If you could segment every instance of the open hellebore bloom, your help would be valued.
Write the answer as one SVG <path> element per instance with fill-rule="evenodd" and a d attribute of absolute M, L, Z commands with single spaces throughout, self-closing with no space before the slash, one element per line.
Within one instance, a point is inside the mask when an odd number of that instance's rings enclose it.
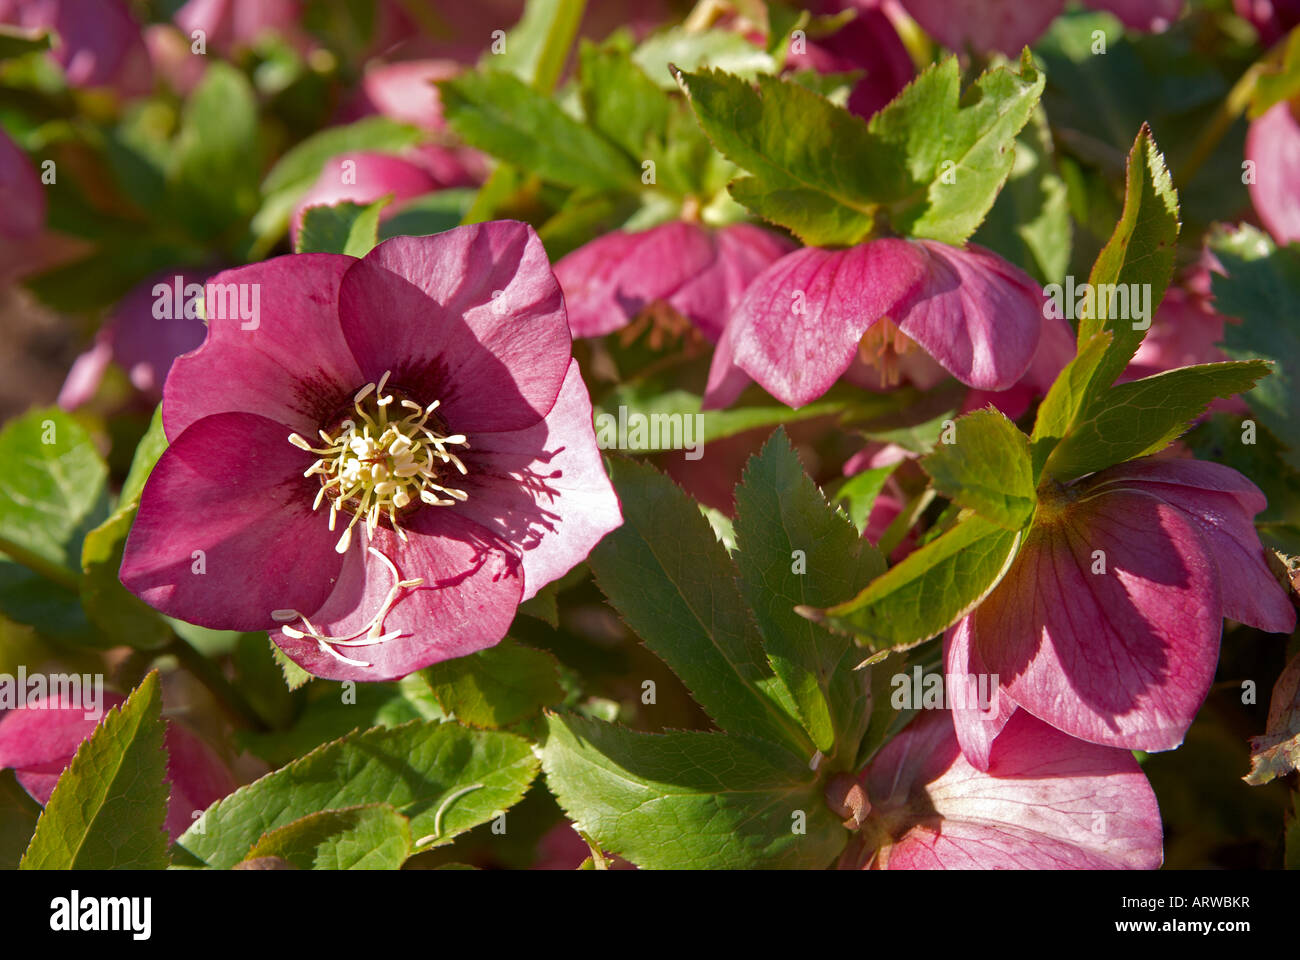
<path fill-rule="evenodd" d="M 170 444 L 145 486 L 120 573 L 123 584 L 160 611 L 207 627 L 248 630 L 269 629 L 286 654 L 315 675 L 337 679 L 385 680 L 493 645 L 502 638 L 520 603 L 583 560 L 598 540 L 621 523 L 620 507 L 600 461 L 586 388 L 572 359 L 563 299 L 539 240 L 527 224 L 501 221 L 383 242 L 362 259 L 330 254 L 291 255 L 225 272 L 210 281 L 206 306 L 210 331 L 202 348 L 177 360 L 164 387 L 163 420 Z M 260 305 L 260 310 L 228 309 L 234 299 Z"/>
<path fill-rule="evenodd" d="M 1251 123 L 1246 137 L 1245 158 L 1253 164 L 1254 175 L 1248 187 L 1253 205 L 1263 225 L 1279 244 L 1287 244 L 1300 238 L 1300 124 L 1295 117 L 1297 108 L 1284 101 L 1276 104 Z"/>
<path fill-rule="evenodd" d="M 1117 465 L 1061 488 L 1040 503 L 1033 525 L 1004 578 L 976 610 L 957 624 L 947 636 L 947 674 L 999 677 L 998 691 L 990 710 L 954 709 L 953 714 L 964 755 L 978 768 L 989 765 L 990 747 L 1017 706 L 1078 739 L 1116 747 L 1158 752 L 1178 747 L 1208 691 L 1215 672 L 1224 617 L 1271 632 L 1290 633 L 1297 619 L 1286 594 L 1270 572 L 1251 518 L 1266 507 L 1265 497 L 1245 477 L 1224 465 L 1184 459 L 1145 458 Z"/>
<path fill-rule="evenodd" d="M 89 737 L 103 718 L 61 699 L 56 706 L 40 701 L 0 716 L 0 769 L 12 768 L 20 785 L 40 804 L 47 804 L 60 775 L 68 767 L 81 743 Z M 164 745 L 168 755 L 167 776 L 171 786 L 166 828 L 173 841 L 194 823 L 193 815 L 235 790 L 237 785 L 220 757 L 201 738 L 176 721 L 167 720 Z M 120 707 L 126 701 L 121 695 L 104 692 L 102 711 Z"/>
<path fill-rule="evenodd" d="M 997 50 L 1011 57 L 1017 56 L 1024 46 L 1032 44 L 1065 8 L 1064 0 L 901 0 L 902 6 L 926 32 L 948 48 L 959 52 L 970 48 L 978 51 Z M 1158 32 L 1166 28 L 1181 12 L 1184 0 L 1084 0 L 1087 6 L 1112 13 L 1131 29 Z"/>
<path fill-rule="evenodd" d="M 878 869 L 1155 869 L 1162 863 L 1162 832 L 1155 794 L 1130 752 L 1077 741 L 1021 711 L 1009 722 L 984 772 L 971 765 L 959 750 L 950 713 L 926 711 L 881 749 L 861 778 L 871 810 L 865 817 L 863 867 Z"/>
<path fill-rule="evenodd" d="M 692 322 L 710 341 L 718 341 L 732 308 L 754 277 L 793 248 L 792 242 L 751 224 L 734 224 L 715 230 L 693 222 L 673 221 L 639 232 L 612 231 L 560 259 L 554 270 L 564 292 L 572 335 L 597 338 L 626 326 L 644 309 L 661 301 Z"/>
<path fill-rule="evenodd" d="M 880 387 L 895 385 L 905 376 L 928 386 L 946 371 L 968 386 L 985 391 L 1003 391 L 1016 384 L 1042 354 L 1058 371 L 1070 354 L 1058 348 L 1070 339 L 1062 321 L 1044 316 L 1042 290 L 1026 274 L 994 253 L 974 245 L 962 249 L 931 241 L 882 238 L 839 251 L 808 246 L 781 258 L 755 278 L 733 312 L 709 375 L 712 387 L 733 364 L 786 404 L 797 408 L 818 398 L 859 360 L 874 371 Z"/>

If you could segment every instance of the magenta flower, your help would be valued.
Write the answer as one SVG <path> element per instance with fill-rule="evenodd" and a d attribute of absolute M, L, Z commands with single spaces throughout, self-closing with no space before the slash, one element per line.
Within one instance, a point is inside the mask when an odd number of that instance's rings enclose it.
<path fill-rule="evenodd" d="M 1131 753 L 1077 741 L 1022 712 L 1007 724 L 984 771 L 971 765 L 959 750 L 950 713 L 935 711 L 921 715 L 881 749 L 861 778 L 871 808 L 862 831 L 867 841 L 863 866 L 873 869 L 1153 869 L 1162 863 L 1162 833 L 1155 795 Z"/>
<path fill-rule="evenodd" d="M 1245 158 L 1254 165 L 1254 178 L 1248 187 L 1253 205 L 1263 225 L 1279 244 L 1285 245 L 1300 238 L 1300 126 L 1289 104 L 1284 101 L 1276 104 L 1250 124 L 1245 142 Z"/>
<path fill-rule="evenodd" d="M 63 703 L 47 707 L 43 700 L 0 716 L 0 769 L 12 768 L 20 785 L 41 805 L 47 804 L 60 775 L 67 768 L 81 743 L 90 737 L 102 718 L 86 715 L 82 707 Z M 168 755 L 167 777 L 171 785 L 166 828 L 173 841 L 194 823 L 194 815 L 235 790 L 237 786 L 229 770 L 208 744 L 178 722 L 167 719 L 164 745 Z M 119 695 L 105 691 L 102 706 L 104 710 L 119 708 L 126 700 Z"/>
<path fill-rule="evenodd" d="M 1026 274 L 990 251 L 973 245 L 960 249 L 935 242 L 883 238 L 846 249 L 803 248 L 780 259 L 755 278 L 734 311 L 714 360 L 711 382 L 733 363 L 784 403 L 797 408 L 816 399 L 860 360 L 874 371 L 879 387 L 891 386 L 906 376 L 926 386 L 935 379 L 936 364 L 964 383 L 979 390 L 998 391 L 1013 387 L 1029 370 L 1039 352 L 1040 340 L 1051 346 L 1048 366 L 1069 358 L 1057 347 L 1067 339 L 1059 321 L 1044 321 L 1043 292 Z"/>
<path fill-rule="evenodd" d="M 315 183 L 297 203 L 291 218 L 291 234 L 296 244 L 305 209 L 315 206 L 326 206 L 345 201 L 365 205 L 389 194 L 393 194 L 393 201 L 380 212 L 380 219 L 387 219 L 399 210 L 403 202 L 437 190 L 444 186 L 423 166 L 410 160 L 388 154 L 368 152 L 351 152 L 336 156 L 325 163 Z"/>
<path fill-rule="evenodd" d="M 861 71 L 865 74 L 850 91 L 847 109 L 864 118 L 868 118 L 893 99 L 915 76 L 915 67 L 891 20 L 881 7 L 879 0 L 820 0 L 807 6 L 816 14 L 834 14 L 846 9 L 854 9 L 856 16 L 838 31 L 826 37 L 807 38 L 805 52 L 791 51 L 786 60 L 787 66 L 794 69 L 814 69 L 823 74 Z"/>
<path fill-rule="evenodd" d="M 287 256 L 221 273 L 208 286 L 209 335 L 202 347 L 176 361 L 164 387 L 163 422 L 171 444 L 148 480 L 125 551 L 120 578 L 128 588 L 164 613 L 212 628 L 258 630 L 283 625 L 274 638 L 294 661 L 319 677 L 383 681 L 499 642 L 521 602 L 580 562 L 622 518 L 596 445 L 590 402 L 571 351 L 563 298 L 539 240 L 528 225 L 506 221 L 463 227 L 428 237 L 398 237 L 381 244 L 362 259 L 320 253 Z M 250 311 L 229 309 L 235 299 L 261 306 Z"/>
<path fill-rule="evenodd" d="M 139 27 L 124 0 L 0 0 L 0 22 L 30 29 L 50 30 L 58 34 L 59 41 L 50 53 L 63 69 L 67 83 L 74 87 L 113 87 L 126 96 L 148 92 L 151 81 L 149 59 Z"/>
<path fill-rule="evenodd" d="M 1009 56 L 1017 56 L 1023 47 L 1032 44 L 1065 8 L 1064 0 L 905 0 L 900 0 L 902 7 L 933 37 L 949 49 L 962 52 L 968 48 L 978 51 L 997 50 Z M 1184 0 L 1085 0 L 1088 6 L 1115 14 L 1127 27 L 1138 30 L 1158 32 L 1166 28 L 1181 12 Z"/>
<path fill-rule="evenodd" d="M 554 269 L 564 291 L 572 334 L 577 337 L 599 337 L 626 326 L 643 310 L 655 303 L 664 303 L 693 323 L 710 341 L 718 341 L 732 308 L 754 277 L 793 248 L 792 243 L 759 227 L 741 223 L 714 230 L 693 222 L 672 221 L 635 234 L 614 230 L 562 258 Z"/>
<path fill-rule="evenodd" d="M 1156 751 L 1178 747 L 1209 689 L 1217 663 L 1224 617 L 1271 632 L 1290 633 L 1297 618 L 1284 590 L 1270 572 L 1251 518 L 1267 505 L 1259 490 L 1236 471 L 1218 464 L 1182 459 L 1145 458 L 1117 465 L 1059 489 L 1052 499 L 1041 500 L 1035 521 L 1003 581 L 947 635 L 947 674 L 999 677 L 999 694 L 991 710 L 953 710 L 958 736 L 968 761 L 984 769 L 994 740 L 1017 706 L 1074 737 L 1109 746 Z"/>
<path fill-rule="evenodd" d="M 73 409 L 88 401 L 95 394 L 110 362 L 115 362 L 125 370 L 133 386 L 154 406 L 161 399 L 163 382 L 175 358 L 197 348 L 205 337 L 205 325 L 199 312 L 203 287 L 211 273 L 202 272 L 171 270 L 155 275 L 133 288 L 114 308 L 89 349 L 75 359 L 59 393 L 58 404 L 65 409 Z"/>
<path fill-rule="evenodd" d="M 1256 28 L 1260 35 L 1260 42 L 1265 46 L 1270 46 L 1300 22 L 1300 0 L 1233 0 L 1233 6 L 1237 15 L 1249 21 Z"/>

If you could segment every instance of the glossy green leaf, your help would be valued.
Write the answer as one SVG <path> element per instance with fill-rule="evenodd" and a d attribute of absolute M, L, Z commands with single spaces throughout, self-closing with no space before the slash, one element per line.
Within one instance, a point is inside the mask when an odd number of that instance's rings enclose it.
<path fill-rule="evenodd" d="M 362 205 L 346 201 L 326 206 L 310 206 L 305 209 L 296 245 L 296 253 L 322 252 L 362 257 L 377 244 L 379 216 L 392 200 L 391 194 L 371 203 Z"/>
<path fill-rule="evenodd" d="M 797 707 L 765 658 L 760 638 L 735 583 L 736 568 L 695 503 L 671 480 L 647 466 L 620 459 L 610 459 L 611 474 L 623 507 L 624 523 L 594 548 L 589 561 L 601 590 L 646 645 L 675 671 L 702 707 L 721 727 L 789 744 L 810 757 L 814 749 L 798 720 Z"/>
<path fill-rule="evenodd" d="M 409 821 L 389 804 L 371 804 L 314 813 L 264 834 L 250 850 L 245 860 L 267 857 L 278 857 L 300 869 L 329 870 L 397 870 L 410 855 L 412 844 Z"/>
<path fill-rule="evenodd" d="M 566 714 L 548 717 L 548 736 L 542 752 L 548 785 L 573 823 L 605 848 L 642 867 L 652 869 L 826 868 L 848 842 L 849 834 L 828 809 L 820 780 L 807 763 L 766 742 L 735 734 L 684 732 L 647 734 Z"/>
<path fill-rule="evenodd" d="M 153 671 L 119 708 L 109 709 L 92 735 L 80 745 L 68 768 L 59 779 L 39 821 L 32 840 L 19 869 L 162 869 L 168 865 L 167 838 L 164 828 L 167 813 L 168 793 L 159 676 Z"/>
<path fill-rule="evenodd" d="M 495 646 L 471 655 L 446 661 L 424 669 L 416 675 L 426 684 L 443 710 L 461 722 L 474 727 L 494 729 L 507 726 L 539 713 L 543 707 L 559 703 L 565 697 L 557 676 L 557 662 L 549 653 L 521 645 L 508 638 Z"/>
<path fill-rule="evenodd" d="M 1024 527 L 1033 513 L 1036 499 L 1028 439 L 1006 416 L 993 408 L 975 411 L 955 421 L 951 443 L 940 443 L 920 462 L 939 493 L 1006 529 L 1015 531 Z"/>
<path fill-rule="evenodd" d="M 917 550 L 872 583 L 854 599 L 820 612 L 832 628 L 854 633 L 863 645 L 874 651 L 905 647 L 936 636 L 971 610 L 995 587 L 1012 563 L 1021 536 L 978 516 L 970 516 L 936 539 Z"/>
<path fill-rule="evenodd" d="M 411 834 L 426 847 L 448 842 L 455 836 L 502 813 L 521 798 L 538 770 L 538 762 L 525 739 L 496 731 L 474 731 L 456 724 L 417 721 L 391 729 L 371 729 L 327 744 L 217 802 L 176 843 L 208 866 L 227 869 L 242 860 L 262 835 L 314 813 L 374 803 L 388 803 L 411 821 Z"/>
<path fill-rule="evenodd" d="M 852 644 L 848 637 L 834 633 L 794 612 L 797 606 L 823 607 L 854 596 L 885 569 L 882 558 L 844 515 L 831 507 L 804 471 L 783 430 L 778 430 L 755 458 L 750 459 L 736 493 L 736 542 L 741 594 L 754 612 L 771 665 L 793 696 L 804 725 L 817 748 L 827 755 L 845 744 L 850 751 L 856 748 L 862 690 L 852 672 L 839 669 Z"/>

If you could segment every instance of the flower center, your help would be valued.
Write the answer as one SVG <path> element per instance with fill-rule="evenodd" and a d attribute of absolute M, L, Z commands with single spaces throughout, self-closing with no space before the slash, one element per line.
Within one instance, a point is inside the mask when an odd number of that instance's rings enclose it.
<path fill-rule="evenodd" d="M 384 390 L 391 372 L 386 372 L 377 384 L 369 382 L 353 398 L 356 419 L 346 418 L 331 431 L 319 430 L 323 447 L 314 447 L 297 433 L 289 435 L 288 442 L 319 457 L 303 475 L 319 475 L 322 483 L 312 508 L 317 510 L 325 499 L 330 499 L 329 530 L 334 531 L 339 512 L 353 513 L 336 546 L 336 552 L 345 553 L 351 543 L 352 528 L 364 518 L 369 539 L 383 516 L 404 541 L 408 538 L 398 522 L 398 514 L 421 502 L 433 506 L 444 506 L 468 499 L 466 492 L 445 484 L 444 475 L 451 466 L 463 476 L 467 472 L 462 460 L 448 447 L 469 446 L 464 434 L 443 434 L 440 421 L 433 419 L 440 400 L 425 406 Z"/>
<path fill-rule="evenodd" d="M 860 341 L 859 353 L 863 361 L 879 370 L 882 388 L 896 386 L 901 380 L 899 360 L 902 356 L 915 348 L 916 344 L 908 337 L 887 317 L 882 317 L 868 329 Z"/>

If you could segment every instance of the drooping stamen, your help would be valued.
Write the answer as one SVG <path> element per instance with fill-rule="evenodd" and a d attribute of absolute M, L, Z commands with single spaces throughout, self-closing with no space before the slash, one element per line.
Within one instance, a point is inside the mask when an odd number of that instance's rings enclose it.
<path fill-rule="evenodd" d="M 398 420 L 388 416 L 397 395 L 384 392 L 391 372 L 386 372 L 377 383 L 368 383 L 354 395 L 354 408 L 361 427 L 352 420 L 345 421 L 333 434 L 319 430 L 324 446 L 314 447 L 297 433 L 289 435 L 289 443 L 318 457 L 303 476 L 320 475 L 322 484 L 312 507 L 315 511 L 327 498 L 330 503 L 329 530 L 334 531 L 337 512 L 348 510 L 353 515 L 335 545 L 338 553 L 347 552 L 355 524 L 364 519 L 369 540 L 384 515 L 402 540 L 408 536 L 398 523 L 398 512 L 418 500 L 432 506 L 447 506 L 468 499 L 465 491 L 443 484 L 442 471 L 448 464 L 463 476 L 468 472 L 462 460 L 447 447 L 469 446 L 464 434 L 443 435 L 429 421 L 441 401 L 435 401 L 424 407 L 403 397 L 398 405 L 409 412 Z M 374 395 L 369 408 L 362 405 Z"/>
<path fill-rule="evenodd" d="M 859 354 L 862 360 L 879 371 L 882 388 L 896 386 L 901 380 L 899 358 L 917 347 L 915 342 L 908 337 L 887 317 L 882 317 L 867 330 L 859 344 Z"/>
<path fill-rule="evenodd" d="M 334 646 L 368 646 L 382 643 L 402 635 L 400 629 L 383 633 L 383 621 L 403 589 L 423 585 L 423 578 L 402 579 L 396 565 L 386 556 L 374 547 L 369 547 L 368 551 L 382 561 L 392 574 L 394 581 L 375 614 L 359 629 L 347 635 L 334 637 L 320 633 L 302 613 L 290 608 L 272 610 L 271 617 L 278 622 L 282 622 L 281 631 L 285 636 L 296 639 L 307 637 L 316 640 L 321 649 L 345 663 L 361 667 L 370 667 L 370 663 L 349 658 L 336 651 Z M 288 625 L 295 620 L 301 620 L 306 630 L 300 630 Z"/>

